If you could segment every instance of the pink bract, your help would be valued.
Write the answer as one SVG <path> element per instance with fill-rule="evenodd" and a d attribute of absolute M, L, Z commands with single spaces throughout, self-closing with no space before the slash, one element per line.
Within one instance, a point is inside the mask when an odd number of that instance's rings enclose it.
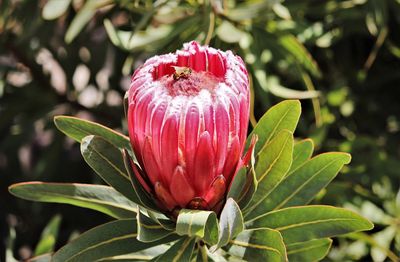
<path fill-rule="evenodd" d="M 128 112 L 128 123 L 130 140 L 136 156 L 141 167 L 135 167 L 135 173 L 144 188 L 156 198 L 159 206 L 168 211 L 183 208 L 219 210 L 224 201 L 227 190 L 236 172 L 243 164 L 241 158 L 245 145 L 249 116 L 249 85 L 248 74 L 241 58 L 230 51 L 225 52 L 206 46 L 201 46 L 196 42 L 185 43 L 183 49 L 171 54 L 156 56 L 149 59 L 133 74 L 128 96 L 129 107 Z M 189 73 L 179 76 L 177 71 L 183 68 L 190 68 Z"/>

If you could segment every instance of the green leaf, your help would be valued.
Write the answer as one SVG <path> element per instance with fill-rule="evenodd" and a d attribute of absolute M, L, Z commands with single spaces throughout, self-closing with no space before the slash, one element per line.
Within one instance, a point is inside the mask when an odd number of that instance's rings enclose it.
<path fill-rule="evenodd" d="M 87 0 L 84 5 L 79 11 L 78 13 L 74 18 L 69 26 L 65 35 L 65 42 L 67 43 L 71 43 L 75 38 L 82 30 L 86 24 L 90 21 L 95 14 L 97 10 L 98 9 L 105 6 L 112 4 L 114 2 L 111 0 Z"/>
<path fill-rule="evenodd" d="M 295 61 L 299 63 L 306 69 L 314 76 L 319 77 L 321 76 L 321 73 L 316 62 L 315 61 L 304 45 L 293 35 L 289 34 L 287 34 L 280 37 L 279 40 L 280 45 L 284 47 L 288 52 L 290 54 L 294 57 Z"/>
<path fill-rule="evenodd" d="M 322 238 L 331 237 L 352 232 L 368 230 L 373 228 L 373 224 L 361 216 L 351 211 L 341 208 L 319 205 L 315 205 L 313 206 L 308 206 L 292 207 L 270 212 L 247 224 L 251 228 L 266 227 L 278 230 L 282 235 L 286 244 L 301 242 Z"/>
<path fill-rule="evenodd" d="M 234 177 L 228 192 L 227 197 L 234 199 L 241 209 L 244 209 L 251 200 L 258 187 L 258 183 L 255 172 L 255 166 L 254 146 L 250 154 L 250 167 L 242 167 Z M 257 136 L 253 135 L 251 140 L 254 140 L 254 144 L 257 143 Z"/>
<path fill-rule="evenodd" d="M 129 153 L 125 149 L 123 152 L 123 159 L 125 167 L 125 168 L 128 172 L 132 187 L 134 188 L 135 195 L 138 201 L 137 203 L 150 210 L 152 210 L 156 212 L 160 212 L 158 207 L 155 203 L 152 197 L 143 187 L 134 173 L 132 165 L 136 165 L 136 169 L 140 172 L 140 167 L 139 167 L 134 163 L 132 163 Z"/>
<path fill-rule="evenodd" d="M 42 13 L 42 17 L 47 20 L 52 20 L 57 18 L 63 15 L 68 9 L 71 3 L 71 0 L 49 0 L 45 5 L 43 8 Z"/>
<path fill-rule="evenodd" d="M 254 65 L 254 73 L 255 79 L 263 90 L 272 94 L 279 97 L 287 99 L 306 99 L 315 98 L 320 95 L 320 91 L 310 90 L 303 91 L 292 89 L 282 86 L 278 77 L 274 75 L 268 74 L 268 78 L 264 67 L 263 67 L 260 62 L 260 66 Z"/>
<path fill-rule="evenodd" d="M 238 205 L 232 198 L 228 198 L 224 207 L 221 213 L 219 221 L 219 237 L 217 245 L 212 249 L 215 250 L 229 243 L 229 241 L 236 237 L 239 233 L 243 231 L 244 229 L 243 219 L 241 211 Z"/>
<path fill-rule="evenodd" d="M 303 164 L 308 160 L 309 160 L 313 153 L 314 149 L 314 144 L 312 140 L 310 139 L 305 139 L 295 143 L 293 151 L 293 159 L 289 174 Z"/>
<path fill-rule="evenodd" d="M 161 262 L 166 261 L 179 262 L 183 262 L 190 261 L 196 242 L 196 238 L 192 238 L 186 237 L 179 240 L 172 246 L 163 254 L 157 257 L 154 261 Z"/>
<path fill-rule="evenodd" d="M 196 210 L 182 209 L 179 213 L 177 220 L 176 231 L 177 234 L 182 236 L 186 235 L 190 237 L 198 237 L 202 239 L 207 243 L 211 245 L 217 244 L 219 232 L 218 231 L 218 224 L 217 217 L 215 213 L 211 211 Z"/>
<path fill-rule="evenodd" d="M 266 228 L 261 228 L 257 229 L 243 230 L 235 239 L 230 241 L 230 244 L 227 249 L 227 252 L 232 255 L 240 258 L 246 261 L 266 261 L 270 262 L 281 261 L 287 261 L 285 246 L 281 235 L 278 231 Z"/>
<path fill-rule="evenodd" d="M 104 258 L 96 261 L 101 262 L 115 262 L 119 261 L 123 262 L 140 261 L 146 261 L 151 260 L 164 253 L 168 250 L 171 245 L 167 244 L 163 244 L 151 247 L 144 250 L 133 253 L 115 256 Z"/>
<path fill-rule="evenodd" d="M 30 258 L 29 257 L 29 262 L 51 262 L 52 260 L 51 261 L 52 257 L 52 254 L 50 253 L 46 253 L 48 254 L 42 254 L 44 255 L 37 256 Z M 8 261 L 10 260 L 5 260 Z M 15 261 L 17 261 L 16 259 Z"/>
<path fill-rule="evenodd" d="M 165 229 L 168 230 L 175 230 L 176 224 L 171 220 L 167 218 L 164 214 L 151 211 L 152 210 L 147 209 L 147 213 L 148 215 L 152 220 L 156 222 Z"/>
<path fill-rule="evenodd" d="M 248 138 L 246 142 L 246 148 L 248 148 L 251 142 L 251 138 L 254 133 L 258 136 L 258 141 L 255 147 L 255 155 L 257 156 L 264 146 L 265 147 L 272 138 L 281 131 L 285 129 L 293 133 L 297 125 L 301 112 L 301 106 L 299 100 L 286 100 L 270 108 L 261 118 Z"/>
<path fill-rule="evenodd" d="M 239 205 L 242 209 L 247 206 L 256 191 L 258 183 L 255 175 L 254 168 L 249 169 L 248 171 L 246 167 L 242 167 L 239 171 L 235 176 L 231 186 L 228 193 L 228 198 L 231 198 L 238 202 Z"/>
<path fill-rule="evenodd" d="M 55 116 L 54 120 L 56 127 L 66 135 L 80 143 L 83 138 L 90 135 L 95 135 L 101 137 L 106 140 L 113 144 L 117 147 L 122 149 L 124 148 L 129 149 L 131 148 L 129 138 L 109 128 L 104 126 L 97 123 L 86 120 L 68 116 Z"/>
<path fill-rule="evenodd" d="M 244 211 L 246 220 L 249 220 L 263 214 L 267 211 L 264 205 L 265 201 L 270 193 L 281 181 L 285 176 L 291 165 L 293 148 L 293 137 L 292 133 L 286 130 L 282 130 L 270 143 L 265 146 L 259 154 L 258 160 L 256 164 L 255 171 L 258 181 L 258 187 L 252 199 Z"/>
<path fill-rule="evenodd" d="M 223 41 L 227 43 L 237 43 L 243 38 L 244 32 L 240 30 L 231 23 L 226 20 L 225 20 L 217 27 L 216 31 L 216 35 Z"/>
<path fill-rule="evenodd" d="M 323 238 L 321 239 L 311 240 L 311 241 L 295 243 L 290 245 L 287 245 L 287 249 L 288 259 L 290 261 L 306 262 L 311 261 L 318 261 L 324 258 L 328 253 L 332 243 L 332 240 L 328 238 Z"/>
<path fill-rule="evenodd" d="M 303 205 L 309 203 L 322 189 L 326 187 L 337 174 L 344 164 L 348 164 L 351 158 L 349 154 L 343 153 L 331 152 L 318 155 L 308 161 L 285 178 L 274 190 L 268 197 L 263 204 L 266 211 L 276 210 L 285 207 Z"/>
<path fill-rule="evenodd" d="M 81 152 L 88 165 L 106 182 L 129 199 L 138 204 L 141 203 L 140 202 L 131 184 L 129 176 L 126 171 L 121 150 L 117 148 L 112 144 L 105 140 L 99 137 L 90 135 L 82 139 L 81 146 Z"/>
<path fill-rule="evenodd" d="M 94 210 L 104 213 L 115 218 L 131 218 L 136 216 L 136 205 L 111 187 L 99 185 L 83 184 L 54 183 L 32 182 L 14 184 L 8 188 L 11 193 L 16 196 L 27 200 L 43 202 L 57 203 L 61 203 L 73 205 Z"/>
<path fill-rule="evenodd" d="M 94 228 L 84 233 L 77 238 L 63 247 L 54 254 L 53 259 L 54 262 L 89 261 L 93 261 L 114 256 L 137 252 L 151 247 L 157 245 L 170 242 L 176 239 L 176 237 L 169 237 L 150 243 L 141 242 L 136 239 L 137 235 L 136 231 L 137 225 L 135 219 L 127 219 L 125 220 L 119 220 L 107 223 Z"/>
<path fill-rule="evenodd" d="M 160 224 L 155 222 L 150 218 L 143 214 L 143 209 L 142 212 L 138 212 L 137 214 L 138 234 L 137 239 L 142 242 L 152 242 L 163 238 L 169 235 L 173 234 L 173 232 L 168 230 L 165 230 Z"/>
<path fill-rule="evenodd" d="M 59 215 L 55 215 L 46 226 L 42 232 L 39 242 L 36 246 L 34 254 L 34 256 L 37 256 L 52 252 L 54 251 L 54 247 L 57 239 L 60 226 L 61 222 L 61 216 Z"/>
<path fill-rule="evenodd" d="M 227 14 L 226 14 L 228 18 L 234 21 L 248 20 L 253 18 L 260 17 L 260 14 L 264 13 L 270 9 L 271 9 L 273 4 L 277 2 L 276 0 L 271 0 L 273 1 L 247 1 L 238 5 L 233 9 L 227 9 Z"/>

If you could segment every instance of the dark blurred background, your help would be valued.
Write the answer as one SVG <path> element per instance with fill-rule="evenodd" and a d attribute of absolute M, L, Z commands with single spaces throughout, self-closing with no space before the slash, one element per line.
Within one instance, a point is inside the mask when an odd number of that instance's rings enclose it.
<path fill-rule="evenodd" d="M 122 102 L 123 96 L 129 85 L 130 75 L 148 56 L 170 52 L 180 48 L 184 42 L 194 40 L 222 49 L 230 49 L 243 57 L 251 74 L 254 99 L 251 121 L 253 125 L 270 106 L 284 99 L 302 99 L 303 112 L 296 137 L 313 137 L 318 152 L 330 150 L 346 151 L 352 154 L 353 160 L 327 189 L 320 193 L 316 202 L 337 205 L 353 209 L 375 222 L 374 231 L 354 234 L 337 239 L 327 261 L 381 261 L 398 259 L 400 249 L 400 0 L 277 0 L 255 1 L 211 0 L 164 1 L 126 0 L 0 0 L 0 261 L 24 260 L 44 252 L 43 246 L 57 249 L 80 232 L 106 221 L 107 217 L 93 211 L 65 205 L 35 203 L 18 199 L 9 194 L 7 188 L 14 183 L 34 180 L 64 182 L 103 183 L 85 163 L 80 155 L 79 145 L 58 132 L 53 123 L 53 116 L 61 114 L 72 115 L 95 121 L 126 133 Z"/>

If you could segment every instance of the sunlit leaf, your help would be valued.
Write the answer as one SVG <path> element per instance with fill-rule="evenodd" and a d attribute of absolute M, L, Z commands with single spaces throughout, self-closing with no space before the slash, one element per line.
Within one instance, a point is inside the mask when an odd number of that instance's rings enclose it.
<path fill-rule="evenodd" d="M 131 253 L 143 250 L 156 245 L 171 242 L 177 238 L 171 237 L 164 238 L 155 242 L 149 243 L 142 242 L 136 239 L 137 235 L 136 228 L 137 227 L 135 219 L 128 219 L 124 220 L 119 220 L 107 223 L 92 229 L 84 233 L 74 240 L 63 247 L 54 254 L 53 259 L 54 262 L 63 261 L 95 261 L 104 258 Z"/>
<path fill-rule="evenodd" d="M 155 260 L 157 262 L 169 261 L 180 262 L 190 261 L 196 242 L 196 238 L 191 238 L 187 237 L 180 240 L 179 240 L 173 245 L 163 254 L 157 257 Z"/>
<path fill-rule="evenodd" d="M 140 212 L 139 211 L 137 217 L 138 231 L 137 229 L 138 233 L 137 239 L 142 242 L 152 242 L 163 238 L 173 233 L 172 231 L 166 230 L 158 223 L 153 221 L 153 220 L 142 213 L 144 210 Z"/>
<path fill-rule="evenodd" d="M 343 166 L 344 165 L 349 163 L 351 158 L 349 154 L 343 153 L 331 152 L 327 153 L 321 154 L 309 160 L 286 177 L 282 181 L 270 194 L 263 204 L 265 211 L 276 210 L 285 207 L 308 204 L 321 190 L 327 186 L 338 173 Z"/>
<path fill-rule="evenodd" d="M 219 237 L 217 246 L 214 248 L 216 249 L 225 245 L 231 240 L 236 237 L 239 233 L 243 231 L 244 227 L 243 223 L 243 219 L 240 208 L 235 201 L 231 198 L 229 198 L 226 203 L 221 213 L 219 220 Z"/>
<path fill-rule="evenodd" d="M 177 234 L 182 236 L 186 235 L 192 237 L 198 237 L 204 240 L 207 244 L 213 245 L 217 243 L 219 234 L 217 216 L 213 211 L 193 210 L 186 209 L 182 209 L 179 213 L 177 220 L 176 231 Z"/>
<path fill-rule="evenodd" d="M 373 228 L 373 224 L 361 216 L 353 212 L 346 209 L 329 206 L 321 206 L 315 205 L 313 206 L 306 206 L 292 207 L 270 212 L 247 224 L 247 226 L 251 228 L 268 227 L 279 231 L 282 235 L 286 244 L 301 242 L 322 238 L 331 237 L 348 233 L 367 230 Z"/>
<path fill-rule="evenodd" d="M 235 239 L 230 241 L 230 243 L 227 247 L 227 252 L 232 255 L 240 258 L 246 261 L 269 261 L 273 262 L 278 261 L 287 261 L 286 251 L 284 243 L 281 235 L 278 231 L 266 228 L 259 228 L 261 229 L 245 230 L 239 234 Z"/>
<path fill-rule="evenodd" d="M 60 226 L 61 222 L 61 216 L 59 215 L 55 215 L 46 226 L 43 230 L 38 244 L 36 246 L 34 253 L 35 256 L 37 256 L 52 252 L 54 251 L 54 249 L 57 239 Z"/>
<path fill-rule="evenodd" d="M 70 43 L 74 40 L 77 35 L 81 32 L 84 27 L 92 18 L 95 14 L 97 10 L 98 9 L 105 6 L 112 4 L 114 2 L 111 0 L 87 0 L 84 5 L 79 11 L 69 26 L 67 31 L 65 35 L 65 42 Z"/>
<path fill-rule="evenodd" d="M 42 17 L 47 20 L 52 20 L 57 18 L 61 16 L 67 11 L 69 6 L 70 6 L 72 0 L 49 0 L 45 5 L 43 8 L 42 13 Z"/>
<path fill-rule="evenodd" d="M 332 240 L 328 238 L 321 238 L 323 239 L 318 239 L 305 242 L 301 242 L 287 245 L 287 252 L 289 261 L 307 262 L 310 261 L 318 261 L 324 258 L 328 253 L 332 243 Z"/>
<path fill-rule="evenodd" d="M 9 187 L 9 192 L 16 196 L 27 200 L 54 203 L 63 203 L 95 210 L 106 214 L 115 218 L 131 218 L 136 216 L 136 205 L 111 187 L 99 185 L 84 184 L 54 183 L 32 182 L 26 182 L 24 183 L 15 184 Z"/>
<path fill-rule="evenodd" d="M 308 160 L 309 160 L 313 153 L 314 149 L 314 144 L 312 140 L 310 139 L 305 139 L 295 143 L 293 150 L 293 157 L 292 164 L 290 168 L 289 174 L 295 170 L 300 166 L 306 162 Z"/>
<path fill-rule="evenodd" d="M 85 160 L 92 169 L 106 182 L 129 199 L 136 203 L 140 203 L 140 202 L 133 188 L 128 174 L 125 168 L 122 151 L 114 146 L 114 145 L 99 137 L 90 135 L 84 138 L 81 143 L 81 152 Z"/>
<path fill-rule="evenodd" d="M 252 134 L 258 135 L 258 141 L 255 147 L 255 155 L 257 156 L 260 152 L 263 147 L 277 134 L 284 129 L 286 129 L 291 132 L 294 132 L 298 122 L 301 112 L 301 106 L 299 101 L 295 100 L 288 100 L 280 103 L 272 107 L 265 113 L 256 126 L 249 137 L 246 142 L 246 148 L 250 145 Z"/>
<path fill-rule="evenodd" d="M 249 220 L 263 214 L 268 211 L 264 205 L 269 195 L 278 185 L 285 176 L 291 165 L 292 159 L 293 143 L 293 137 L 292 133 L 286 130 L 282 130 L 278 135 L 260 151 L 258 160 L 256 163 L 255 171 L 258 182 L 257 189 L 250 202 L 244 211 L 245 220 Z"/>
<path fill-rule="evenodd" d="M 103 138 L 116 146 L 120 148 L 130 148 L 130 143 L 128 137 L 100 124 L 86 120 L 74 117 L 68 116 L 55 116 L 54 120 L 56 127 L 69 137 L 80 143 L 83 138 L 90 135 L 95 135 Z"/>

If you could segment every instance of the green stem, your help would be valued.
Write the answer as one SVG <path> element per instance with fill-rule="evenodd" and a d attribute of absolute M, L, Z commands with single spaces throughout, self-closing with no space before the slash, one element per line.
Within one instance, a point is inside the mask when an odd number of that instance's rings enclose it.
<path fill-rule="evenodd" d="M 201 252 L 201 261 L 204 262 L 208 262 L 208 258 L 206 246 L 201 240 L 198 244 L 199 244 L 199 252 Z"/>

